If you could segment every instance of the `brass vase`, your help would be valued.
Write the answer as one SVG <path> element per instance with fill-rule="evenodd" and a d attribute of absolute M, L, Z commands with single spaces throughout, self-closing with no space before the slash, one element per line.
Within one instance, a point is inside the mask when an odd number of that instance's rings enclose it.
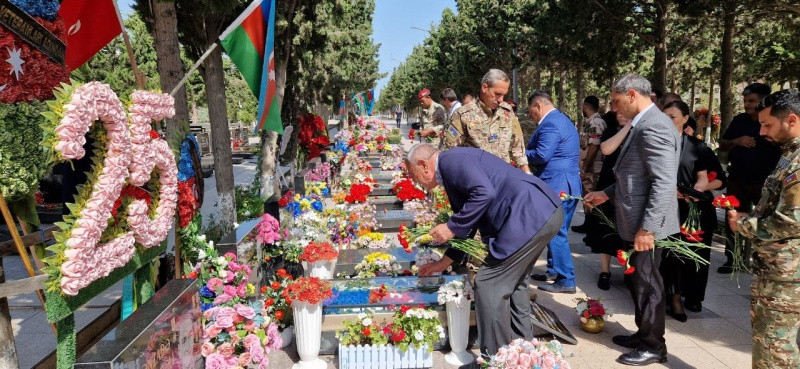
<path fill-rule="evenodd" d="M 598 333 L 603 332 L 605 324 L 604 318 L 590 318 L 584 323 L 583 321 L 581 324 L 581 328 L 585 331 L 589 333 Z"/>

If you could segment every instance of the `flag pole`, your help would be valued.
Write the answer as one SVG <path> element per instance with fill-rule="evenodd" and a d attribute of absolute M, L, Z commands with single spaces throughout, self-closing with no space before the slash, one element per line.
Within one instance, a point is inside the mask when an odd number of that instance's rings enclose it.
<path fill-rule="evenodd" d="M 182 87 L 187 82 L 189 77 L 194 73 L 209 55 L 220 45 L 220 41 L 224 39 L 237 27 L 261 4 L 263 0 L 254 0 L 220 35 L 218 38 L 209 48 L 197 61 L 189 70 L 173 89 L 170 93 L 171 97 L 175 95 L 180 87 Z"/>
<path fill-rule="evenodd" d="M 123 38 L 135 78 L 138 89 L 143 90 L 146 86 L 146 81 L 145 76 L 142 75 L 138 67 L 130 40 L 121 15 L 117 1 L 111 1 L 114 5 L 117 16 L 122 30 L 122 34 Z"/>

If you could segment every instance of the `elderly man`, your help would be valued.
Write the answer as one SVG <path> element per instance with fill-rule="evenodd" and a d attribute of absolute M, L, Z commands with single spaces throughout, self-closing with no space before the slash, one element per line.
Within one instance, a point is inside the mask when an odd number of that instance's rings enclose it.
<path fill-rule="evenodd" d="M 446 112 L 443 106 L 433 101 L 430 90 L 426 88 L 419 91 L 418 97 L 422 110 L 420 118 L 421 127 L 420 136 L 429 138 L 429 141 L 437 139 L 440 135 L 443 129 L 443 126 L 446 120 Z"/>
<path fill-rule="evenodd" d="M 729 226 L 754 242 L 754 247 L 751 313 L 753 332 L 752 367 L 760 369 L 773 368 L 800 368 L 800 354 L 797 343 L 798 328 L 800 324 L 800 216 L 797 211 L 800 207 L 800 93 L 796 90 L 784 90 L 767 96 L 758 107 L 758 116 L 760 123 L 760 135 L 769 141 L 780 146 L 783 155 L 776 168 L 766 179 L 762 196 L 752 214 L 740 213 L 735 210 L 729 211 Z"/>
<path fill-rule="evenodd" d="M 635 268 L 634 272 L 624 277 L 634 301 L 637 330 L 636 334 L 613 336 L 614 343 L 634 350 L 619 357 L 617 361 L 623 364 L 636 366 L 665 362 L 667 358 L 667 350 L 664 337 L 665 329 L 665 295 L 659 267 L 662 249 L 655 247 L 655 240 L 663 239 L 679 232 L 677 193 L 677 177 L 681 137 L 669 117 L 660 111 L 650 98 L 651 86 L 648 80 L 636 74 L 628 74 L 616 81 L 611 90 L 612 106 L 626 118 L 632 118 L 631 129 L 622 147 L 614 169 L 616 183 L 603 191 L 591 192 L 584 197 L 587 204 L 599 205 L 610 199 L 614 201 L 616 212 L 616 223 L 619 235 L 635 252 L 630 255 L 629 264 Z"/>
<path fill-rule="evenodd" d="M 583 195 L 579 170 L 580 140 L 574 123 L 554 106 L 549 94 L 542 90 L 534 90 L 528 100 L 528 109 L 531 117 L 538 125 L 526 148 L 527 161 L 535 168 L 534 173 L 556 191 L 577 197 Z M 576 293 L 574 269 L 567 233 L 577 204 L 576 200 L 566 200 L 562 206 L 565 217 L 560 231 L 548 246 L 547 261 L 547 272 L 543 274 L 533 274 L 533 280 L 547 281 L 550 275 L 554 280 L 553 284 L 541 285 L 539 289 L 553 293 Z"/>
<path fill-rule="evenodd" d="M 526 173 L 530 173 L 524 147 L 522 131 L 518 119 L 511 106 L 502 100 L 509 91 L 510 81 L 507 75 L 499 69 L 491 69 L 483 77 L 481 83 L 481 91 L 479 99 L 464 105 L 453 114 L 450 124 L 444 132 L 440 148 L 444 150 L 457 146 L 481 148 L 516 166 Z"/>
<path fill-rule="evenodd" d="M 551 238 L 557 233 L 563 222 L 564 216 L 558 196 L 549 186 L 537 177 L 525 174 L 488 152 L 473 148 L 454 148 L 446 152 L 440 152 L 430 145 L 418 144 L 408 152 L 405 163 L 413 179 L 428 190 L 442 184 L 447 194 L 454 213 L 446 223 L 435 226 L 430 233 L 436 243 L 443 243 L 455 237 L 468 238 L 478 229 L 488 247 L 489 254 L 475 276 L 475 298 L 481 353 L 495 354 L 499 348 L 516 338 L 532 339 L 533 335 L 527 278 L 535 262 Z M 425 276 L 445 270 L 454 260 L 464 255 L 451 247 L 441 260 L 421 266 L 419 274 Z"/>

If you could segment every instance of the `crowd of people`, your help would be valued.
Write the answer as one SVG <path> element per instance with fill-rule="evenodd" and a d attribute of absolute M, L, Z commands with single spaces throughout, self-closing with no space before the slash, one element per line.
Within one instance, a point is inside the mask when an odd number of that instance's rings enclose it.
<path fill-rule="evenodd" d="M 434 102 L 426 88 L 418 94 L 422 107 L 421 132 L 432 144 L 419 144 L 410 150 L 405 162 L 412 177 L 427 188 L 444 185 L 454 211 L 453 218 L 430 231 L 435 241 L 444 242 L 453 237 L 480 237 L 488 246 L 490 255 L 475 277 L 476 308 L 481 352 L 492 353 L 515 337 L 532 338 L 529 316 L 528 286 L 531 280 L 546 282 L 537 288 L 550 293 L 576 293 L 575 271 L 567 235 L 575 209 L 582 204 L 586 212 L 585 223 L 571 228 L 586 235 L 583 242 L 602 259 L 596 286 L 608 291 L 612 279 L 610 263 L 620 250 L 634 250 L 628 261 L 636 270 L 623 276 L 635 306 L 636 333 L 612 337 L 614 343 L 633 350 L 616 359 L 627 366 L 666 362 L 665 316 L 684 322 L 689 320 L 685 310 L 701 312 L 709 275 L 708 265 L 698 265 L 656 246 L 657 241 L 673 237 L 710 246 L 718 225 L 713 191 L 723 191 L 740 199 L 737 208 L 726 213 L 727 262 L 716 271 L 720 274 L 736 271 L 733 240 L 735 231 L 752 243 L 753 299 L 753 367 L 763 368 L 800 368 L 796 339 L 800 320 L 800 188 L 800 92 L 791 89 L 772 93 L 767 84 L 753 83 L 742 90 L 745 112 L 735 117 L 719 142 L 719 151 L 727 153 L 728 164 L 725 169 L 713 150 L 695 135 L 703 131 L 678 93 L 654 94 L 647 78 L 634 74 L 624 75 L 612 85 L 607 113 L 601 114 L 600 98 L 591 95 L 583 101 L 584 121 L 577 124 L 555 107 L 547 91 L 533 90 L 527 101 L 528 113 L 538 128 L 526 143 L 513 105 L 504 100 L 510 84 L 506 73 L 493 68 L 483 77 L 477 99 L 461 104 L 452 88 L 441 91 L 442 105 Z M 464 255 L 450 249 L 442 260 L 422 267 L 420 275 L 432 274 L 464 260 Z M 547 269 L 544 273 L 533 273 L 533 265 L 546 247 Z M 697 247 L 694 251 L 709 263 L 711 247 Z M 699 224 L 691 233 L 680 228 L 690 217 Z"/>

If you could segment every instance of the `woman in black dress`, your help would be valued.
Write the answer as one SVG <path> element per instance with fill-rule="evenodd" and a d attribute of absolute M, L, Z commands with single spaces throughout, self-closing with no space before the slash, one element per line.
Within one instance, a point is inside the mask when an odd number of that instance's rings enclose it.
<path fill-rule="evenodd" d="M 598 279 L 598 288 L 605 290 L 610 289 L 610 264 L 613 256 L 616 256 L 617 250 L 623 249 L 623 242 L 614 228 L 603 222 L 596 212 L 599 210 L 593 210 L 586 214 L 585 224 L 587 233 L 585 244 L 591 248 L 592 253 L 601 254 L 601 272 Z M 620 153 L 622 144 L 630 130 L 630 120 L 610 111 L 602 117 L 607 122 L 607 128 L 601 136 L 601 150 L 604 156 L 596 187 L 600 191 L 616 182 L 613 172 L 613 168 Z M 597 207 L 608 219 L 615 220 L 615 211 L 613 203 L 609 201 Z"/>
<path fill-rule="evenodd" d="M 683 101 L 675 101 L 665 106 L 664 111 L 673 121 L 678 131 L 682 132 L 680 162 L 678 172 L 679 217 L 683 224 L 688 219 L 691 205 L 695 206 L 699 213 L 699 224 L 703 232 L 699 237 L 701 242 L 708 246 L 711 245 L 713 234 L 717 227 L 716 210 L 712 204 L 713 196 L 710 191 L 725 186 L 725 175 L 718 160 L 706 143 L 684 133 L 684 125 L 689 119 L 689 108 Z M 708 279 L 708 265 L 699 266 L 694 262 L 683 260 L 667 251 L 661 264 L 661 272 L 668 297 L 668 311 L 670 316 L 682 322 L 687 320 L 682 301 L 682 297 L 686 298 L 685 305 L 688 310 L 699 312 L 702 308 L 702 304 Z M 693 250 L 707 261 L 710 261 L 710 248 L 701 248 Z M 685 241 L 696 242 L 685 234 L 679 234 Z"/>

